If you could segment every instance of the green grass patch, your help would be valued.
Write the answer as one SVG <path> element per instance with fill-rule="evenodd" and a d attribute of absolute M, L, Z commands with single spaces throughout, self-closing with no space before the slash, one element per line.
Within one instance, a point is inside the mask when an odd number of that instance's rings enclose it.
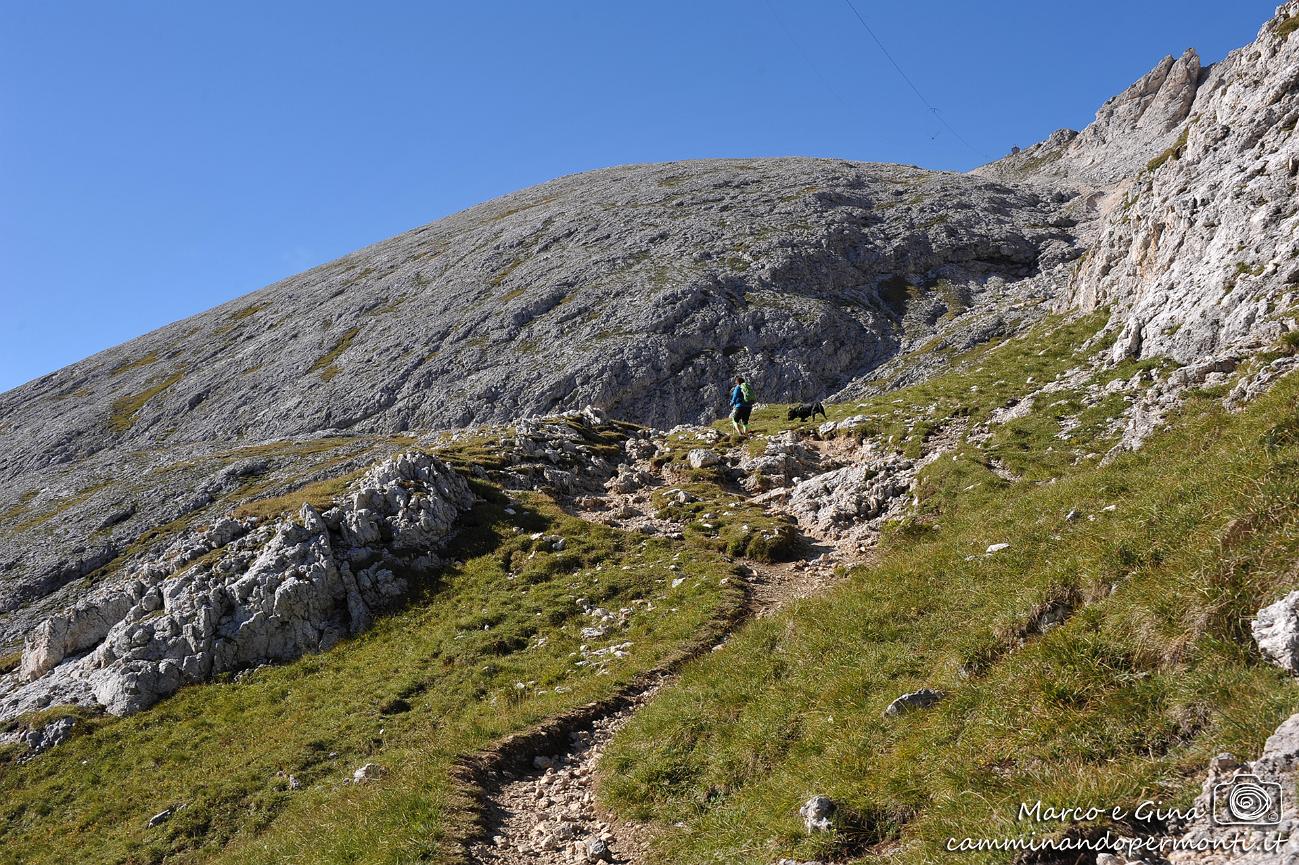
<path fill-rule="evenodd" d="M 15 520 L 28 511 L 31 502 L 38 494 L 37 490 L 33 489 L 24 491 L 13 505 L 0 512 L 0 526 Z"/>
<path fill-rule="evenodd" d="M 1295 15 L 1281 22 L 1276 28 L 1276 32 L 1283 40 L 1287 40 L 1296 29 L 1299 29 L 1299 15 Z"/>
<path fill-rule="evenodd" d="M 43 709 L 25 713 L 7 721 L 0 727 L 0 731 L 10 733 L 20 730 L 40 730 L 55 721 L 70 718 L 82 721 L 88 721 L 95 717 L 91 711 L 79 706 L 67 704 L 60 704 Z"/>
<path fill-rule="evenodd" d="M 1183 129 L 1176 141 L 1169 147 L 1153 158 L 1147 164 L 1147 168 L 1152 172 L 1156 171 L 1166 163 L 1180 158 L 1187 143 L 1189 132 L 1189 122 Z"/>
<path fill-rule="evenodd" d="M 110 372 L 110 376 L 117 376 L 130 370 L 140 368 L 151 365 L 157 362 L 159 358 L 156 352 L 151 351 L 132 361 L 126 362 L 116 367 Z"/>
<path fill-rule="evenodd" d="M 394 312 L 404 304 L 408 298 L 406 295 L 398 295 L 387 302 L 371 311 L 369 315 L 376 316 L 386 315 Z M 416 274 L 414 281 L 417 286 L 422 286 L 427 284 L 427 279 L 420 274 Z"/>
<path fill-rule="evenodd" d="M 23 655 L 22 650 L 18 650 L 0 655 L 0 675 L 11 673 L 18 669 Z"/>
<path fill-rule="evenodd" d="M 940 320 L 948 321 L 956 317 L 968 309 L 968 304 L 965 296 L 960 289 L 949 280 L 944 279 L 939 281 L 935 286 L 946 308 Z"/>
<path fill-rule="evenodd" d="M 683 533 L 687 539 L 731 555 L 767 562 L 788 560 L 796 557 L 799 551 L 800 539 L 792 522 L 786 518 L 769 514 L 760 507 L 750 504 L 743 495 L 727 491 L 708 472 L 699 472 L 696 482 L 655 490 L 652 499 L 659 516 L 679 522 L 684 526 Z M 688 500 L 683 503 L 677 499 L 682 492 Z"/>
<path fill-rule="evenodd" d="M 308 484 L 282 495 L 254 500 L 241 505 L 234 510 L 234 515 L 238 518 L 254 516 L 263 519 L 268 519 L 296 513 L 305 503 L 317 510 L 327 509 L 344 495 L 349 485 L 367 471 L 367 467 Z"/>
<path fill-rule="evenodd" d="M 269 301 L 246 305 L 236 310 L 226 316 L 222 324 L 217 327 L 215 331 L 217 335 L 224 335 L 232 331 L 243 321 L 272 305 Z"/>
<path fill-rule="evenodd" d="M 439 442 L 429 449 L 435 455 L 462 470 L 468 470 L 475 466 L 490 470 L 507 468 L 511 460 L 507 449 L 515 434 L 513 427 L 497 427 L 483 428 L 476 432 L 458 434 L 454 442 Z M 594 454 L 612 462 L 618 459 L 627 435 L 640 429 L 636 424 L 614 420 L 605 428 L 599 430 L 593 429 L 574 419 L 559 418 L 549 422 L 564 425 L 575 431 Z"/>
<path fill-rule="evenodd" d="M 355 338 L 360 333 L 360 328 L 354 326 L 346 331 L 329 351 L 317 359 L 308 370 L 308 373 L 319 371 L 323 381 L 329 381 L 338 374 L 340 370 L 336 363 L 338 359 L 352 344 Z"/>
<path fill-rule="evenodd" d="M 245 306 L 233 312 L 227 316 L 227 321 L 233 322 L 237 322 L 250 317 L 258 312 L 271 306 L 271 303 L 268 301 L 255 303 Z"/>
<path fill-rule="evenodd" d="M 1139 372 L 1163 369 L 1172 365 L 1148 358 L 1139 362 L 1130 360 L 1104 370 L 1079 388 L 1061 390 L 1044 396 L 1027 416 L 996 426 L 986 446 L 986 455 L 1001 461 L 1011 472 L 1036 480 L 1043 480 L 1064 475 L 1077 460 L 1094 458 L 1118 443 L 1123 427 L 1117 422 L 1127 406 L 1131 395 L 1126 391 L 1102 395 L 1097 402 L 1087 403 L 1085 390 L 1087 386 L 1101 387 L 1112 381 L 1129 379 Z"/>
<path fill-rule="evenodd" d="M 1258 656 L 1247 626 L 1257 609 L 1295 588 L 1294 560 L 1299 553 L 1299 376 L 1291 376 L 1239 414 L 1227 413 L 1216 399 L 1193 395 L 1173 429 L 1108 465 L 1045 463 L 1052 482 L 1007 482 L 987 469 L 988 455 L 968 443 L 938 460 L 921 480 L 923 526 L 897 526 L 883 537 L 875 559 L 830 593 L 751 624 L 719 650 L 689 665 L 680 681 L 635 717 L 606 753 L 600 796 L 616 813 L 666 826 L 650 860 L 683 863 L 745 863 L 790 858 L 905 863 L 948 861 L 947 838 L 1057 833 L 1064 824 L 1018 822 L 1019 802 L 1131 807 L 1148 798 L 1189 805 L 1210 756 L 1224 750 L 1252 756 L 1279 722 L 1299 707 L 1299 686 Z M 803 833 L 798 805 L 816 793 L 841 803 L 836 831 L 811 837 Z M 891 720 L 880 714 L 892 699 L 922 686 L 948 693 L 937 706 Z M 905 391 L 882 398 L 923 406 L 943 397 L 930 389 L 922 400 Z M 986 409 L 982 390 L 967 393 L 964 409 L 974 417 Z M 1058 608 L 1070 614 L 1054 629 L 1039 627 L 1043 612 Z M 1048 445 L 1035 434 L 1021 457 L 1026 465 Z M 1011 854 L 979 853 L 961 861 L 1008 862 Z M 975 363 L 988 373 L 1008 345 Z M 1011 546 L 988 556 L 986 546 L 1003 541 Z"/>
<path fill-rule="evenodd" d="M 112 429 L 119 433 L 128 431 L 134 426 L 138 412 L 147 402 L 171 387 L 184 377 L 186 371 L 182 368 L 138 393 L 124 396 L 112 401 L 109 421 Z"/>
<path fill-rule="evenodd" d="M 1029 175 L 1044 167 L 1060 159 L 1064 153 L 1063 149 L 1057 149 L 1048 152 L 1042 155 L 1024 159 L 1018 167 L 1017 172 L 1019 176 Z"/>
<path fill-rule="evenodd" d="M 247 680 L 189 687 L 145 713 L 103 722 L 34 761 L 0 771 L 0 860 L 28 863 L 141 863 L 222 861 L 230 863 L 458 861 L 467 805 L 451 777 L 454 761 L 532 723 L 612 693 L 638 673 L 670 658 L 737 609 L 742 597 L 730 565 L 714 553 L 593 525 L 567 516 L 541 497 L 529 497 L 505 514 L 506 498 L 482 486 L 488 500 L 467 517 L 450 566 L 436 582 L 418 587 L 408 605 L 327 653 L 258 671 Z M 613 611 L 630 608 L 628 625 L 600 639 L 583 638 L 581 629 L 591 624 L 575 602 L 580 596 Z M 581 667 L 580 644 L 595 648 L 630 640 L 627 657 Z M 386 769 L 382 780 L 361 786 L 343 783 L 364 762 L 376 762 Z M 569 543 L 559 554 L 532 543 L 530 532 L 561 534 Z M 148 817 L 169 807 L 177 808 L 168 822 L 148 829 Z M 687 579 L 674 589 L 667 578 L 677 573 Z M 290 774 L 304 786 L 291 791 Z"/>
<path fill-rule="evenodd" d="M 111 481 L 100 481 L 80 490 L 76 493 L 61 500 L 48 509 L 15 524 L 11 529 L 15 534 L 31 530 L 47 522 L 57 516 L 89 500 L 93 495 L 111 484 Z"/>

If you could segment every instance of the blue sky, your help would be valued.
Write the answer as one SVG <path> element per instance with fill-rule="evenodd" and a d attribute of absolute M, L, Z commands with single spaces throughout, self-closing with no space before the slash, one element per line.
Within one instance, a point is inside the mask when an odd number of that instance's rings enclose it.
<path fill-rule="evenodd" d="M 1020 0 L 901 2 L 853 1 L 902 68 L 973 150 L 942 126 L 889 64 L 842 0 L 660 0 L 645 2 L 246 2 L 205 3 L 0 0 L 0 391 L 288 275 L 499 194 L 568 173 L 614 164 L 719 156 L 818 155 L 965 170 L 1066 126 L 1082 128 L 1100 105 L 1167 55 L 1195 46 L 1209 62 L 1250 41 L 1276 0 L 1095 0 L 1083 5 Z"/>

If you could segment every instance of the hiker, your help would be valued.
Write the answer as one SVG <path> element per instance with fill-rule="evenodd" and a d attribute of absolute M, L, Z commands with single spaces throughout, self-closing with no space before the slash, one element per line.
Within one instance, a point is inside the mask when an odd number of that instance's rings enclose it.
<path fill-rule="evenodd" d="M 730 417 L 734 428 L 737 434 L 748 435 L 748 427 L 754 398 L 752 389 L 743 376 L 735 376 L 734 385 L 730 395 L 730 402 L 732 409 Z"/>

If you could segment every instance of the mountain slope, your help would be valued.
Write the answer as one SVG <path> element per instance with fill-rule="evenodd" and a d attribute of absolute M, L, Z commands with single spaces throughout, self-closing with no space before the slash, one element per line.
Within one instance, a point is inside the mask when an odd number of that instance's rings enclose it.
<path fill-rule="evenodd" d="M 525 190 L 358 252 L 0 395 L 0 861 L 201 862 L 431 861 L 547 865 L 600 856 L 598 840 L 630 862 L 944 861 L 951 833 L 1176 838 L 1177 822 L 1017 819 L 1019 800 L 1129 807 L 1146 796 L 1189 803 L 1207 757 L 1226 747 L 1252 757 L 1277 722 L 1296 709 L 1299 624 L 1294 558 L 1299 546 L 1299 338 L 1294 289 L 1299 0 L 1289 0 L 1250 45 L 1205 71 L 1193 53 L 1166 61 L 1098 112 L 1096 122 L 966 176 L 824 159 L 726 160 L 606 169 Z M 639 428 L 715 415 L 723 381 L 739 370 L 759 382 L 754 437 L 737 442 L 715 427 Z M 1291 788 L 1299 770 L 1288 733 L 1254 764 L 1214 760 L 1211 781 L 1239 765 L 1260 767 Z M 821 426 L 794 421 L 780 401 L 834 392 Z M 607 409 L 528 417 L 592 400 Z"/>
<path fill-rule="evenodd" d="M 630 420 L 665 425 L 714 415 L 726 379 L 737 370 L 759 374 L 767 399 L 817 398 L 839 387 L 896 352 L 905 335 L 901 321 L 913 296 L 943 286 L 920 303 L 931 320 L 989 290 L 1076 257 L 1069 220 L 1057 214 L 1060 197 L 969 177 L 890 166 L 807 159 L 725 160 L 614 168 L 564 178 L 492 201 L 366 249 L 112 349 L 0 396 L 0 425 L 10 446 L 0 458 L 0 478 L 111 448 L 149 443 L 268 438 L 332 428 L 384 433 L 481 423 L 594 404 Z"/>
<path fill-rule="evenodd" d="M 211 521 L 250 485 L 284 491 L 296 470 L 317 481 L 322 466 L 345 458 L 345 435 L 365 434 L 376 448 L 405 432 L 498 421 L 594 402 L 616 416 L 664 425 L 716 416 L 730 375 L 753 373 L 763 399 L 814 399 L 850 383 L 889 357 L 923 346 L 937 327 L 962 329 L 966 347 L 1041 317 L 1080 251 L 1061 206 L 1070 196 L 920 169 L 808 159 L 771 159 L 633 166 L 568 177 L 470 209 L 134 340 L 0 396 L 0 479 L 0 646 L 10 644 L 49 612 L 76 602 L 78 580 L 119 567 L 161 528 Z M 258 453 L 259 441 L 300 435 L 338 437 L 340 449 L 291 441 Z"/>

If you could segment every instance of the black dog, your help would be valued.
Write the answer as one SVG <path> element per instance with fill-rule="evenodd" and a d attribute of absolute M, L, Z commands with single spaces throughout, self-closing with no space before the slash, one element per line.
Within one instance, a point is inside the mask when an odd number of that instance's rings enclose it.
<path fill-rule="evenodd" d="M 788 411 L 787 420 L 792 421 L 797 419 L 801 422 L 815 417 L 817 413 L 829 420 L 821 401 L 810 404 L 801 404 L 791 407 Z"/>

